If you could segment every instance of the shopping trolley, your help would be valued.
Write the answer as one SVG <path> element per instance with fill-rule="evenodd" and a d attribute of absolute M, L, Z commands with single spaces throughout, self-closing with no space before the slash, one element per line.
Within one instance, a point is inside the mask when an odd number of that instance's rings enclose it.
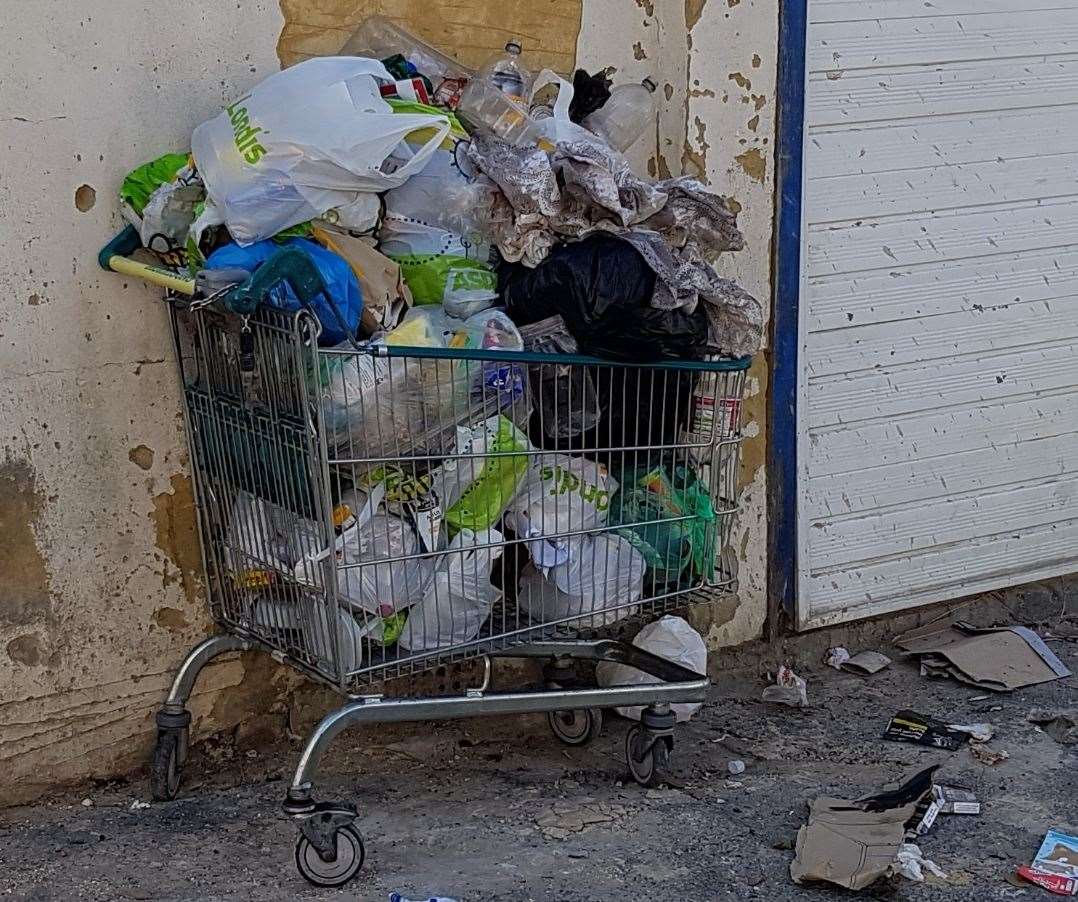
<path fill-rule="evenodd" d="M 165 284 L 182 383 L 208 599 L 220 632 L 188 654 L 158 715 L 151 774 L 154 798 L 175 798 L 188 750 L 191 715 L 186 706 L 201 668 L 219 654 L 258 648 L 340 693 L 346 701 L 317 725 L 302 753 L 282 807 L 300 823 L 295 855 L 300 874 L 318 886 L 341 886 L 361 871 L 365 853 L 352 804 L 314 801 L 314 773 L 334 737 L 351 726 L 529 712 L 546 713 L 553 734 L 567 745 L 584 745 L 601 731 L 603 709 L 641 705 L 640 720 L 625 733 L 625 759 L 635 781 L 650 786 L 662 780 L 673 747 L 674 703 L 704 701 L 707 676 L 618 639 L 639 623 L 736 589 L 736 563 L 728 543 L 737 503 L 738 426 L 748 360 L 619 363 L 573 354 L 469 347 L 454 334 L 447 347 L 403 347 L 379 342 L 319 347 L 320 322 L 307 309 L 283 310 L 260 302 L 283 279 L 301 302 L 322 288 L 316 272 L 292 251 L 283 251 L 246 282 L 196 300 L 194 283 L 126 259 L 135 239 L 129 233 L 102 250 L 101 265 Z M 386 697 L 386 687 L 439 667 L 469 662 L 482 673 L 481 684 L 458 695 Z M 493 662 L 506 657 L 541 661 L 543 689 L 491 692 Z"/>

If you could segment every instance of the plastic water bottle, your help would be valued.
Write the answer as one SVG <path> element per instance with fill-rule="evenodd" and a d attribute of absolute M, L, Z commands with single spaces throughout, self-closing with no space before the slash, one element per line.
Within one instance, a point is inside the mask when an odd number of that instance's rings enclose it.
<path fill-rule="evenodd" d="M 656 112 L 656 100 L 654 93 L 658 85 L 650 78 L 646 78 L 639 84 L 627 84 L 614 87 L 608 100 L 603 106 L 585 118 L 582 123 L 586 128 L 606 141 L 610 146 L 619 151 L 624 151 L 640 138 L 653 122 Z"/>
<path fill-rule="evenodd" d="M 474 128 L 489 132 L 501 139 L 513 144 L 535 143 L 539 137 L 528 111 L 527 101 L 533 79 L 532 74 L 520 63 L 521 45 L 516 40 L 505 44 L 505 51 L 489 60 L 466 86 L 462 94 L 458 110 L 467 123 Z"/>
<path fill-rule="evenodd" d="M 485 77 L 503 93 L 519 104 L 526 104 L 533 77 L 529 71 L 522 66 L 520 59 L 522 48 L 520 43 L 511 39 L 505 46 L 504 53 L 491 59 L 480 71 L 480 78 Z"/>

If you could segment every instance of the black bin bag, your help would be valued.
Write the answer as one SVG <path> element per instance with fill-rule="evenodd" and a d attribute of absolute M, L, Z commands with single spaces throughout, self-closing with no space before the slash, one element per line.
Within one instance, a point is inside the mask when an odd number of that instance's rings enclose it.
<path fill-rule="evenodd" d="M 548 259 L 534 269 L 504 262 L 499 269 L 499 285 L 508 313 L 521 327 L 560 314 L 582 353 L 616 361 L 639 363 L 675 359 L 700 359 L 706 352 L 708 321 L 702 308 L 690 314 L 681 310 L 665 311 L 650 306 L 656 275 L 632 245 L 604 232 L 554 249 Z M 570 435 L 555 435 L 533 423 L 530 439 L 545 450 L 583 451 L 605 463 L 622 456 L 614 450 L 674 443 L 688 418 L 696 373 L 688 369 L 624 367 L 601 367 L 589 374 L 594 394 L 576 391 L 574 398 L 602 417 L 589 429 Z M 543 407 L 543 392 L 552 389 L 546 383 L 533 386 L 537 411 Z M 649 451 L 636 452 L 638 463 L 645 461 Z M 562 397 L 548 407 L 565 407 Z"/>
<path fill-rule="evenodd" d="M 682 309 L 664 310 L 651 306 L 656 274 L 632 245 L 608 233 L 596 233 L 578 242 L 560 245 L 537 267 L 529 268 L 517 263 L 503 263 L 498 270 L 499 290 L 510 317 L 519 325 L 527 325 L 560 313 L 583 353 L 613 360 L 640 362 L 668 359 L 701 359 L 707 351 L 708 319 L 701 303 L 691 314 Z"/>

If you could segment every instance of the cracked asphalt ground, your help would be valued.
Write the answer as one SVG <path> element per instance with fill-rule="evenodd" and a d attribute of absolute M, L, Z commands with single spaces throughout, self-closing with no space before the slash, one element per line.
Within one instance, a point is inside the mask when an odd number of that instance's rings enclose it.
<path fill-rule="evenodd" d="M 34 806 L 0 811 L 0 890 L 17 899 L 287 900 L 300 899 L 385 900 L 394 889 L 414 899 L 436 894 L 462 900 L 620 900 L 823 899 L 849 895 L 829 886 L 798 887 L 788 878 L 792 841 L 806 814 L 806 801 L 819 794 L 857 797 L 939 761 L 945 781 L 973 789 L 985 804 L 981 817 L 943 816 L 920 846 L 948 875 L 919 885 L 899 879 L 868 889 L 865 896 L 915 900 L 1048 899 L 1039 889 L 1008 884 L 1007 875 L 1030 860 L 1048 827 L 1078 831 L 1078 746 L 1061 744 L 1026 720 L 1029 709 L 1078 707 L 1074 677 L 1004 695 L 989 695 L 958 683 L 923 679 L 914 664 L 902 661 L 868 679 L 826 668 L 814 653 L 797 659 L 797 669 L 808 681 L 811 707 L 800 711 L 760 702 L 764 681 L 758 667 L 721 674 L 705 708 L 677 733 L 668 789 L 644 790 L 629 781 L 622 751 L 627 722 L 611 714 L 600 737 L 586 748 L 564 748 L 549 732 L 544 718 L 533 717 L 353 730 L 341 736 L 326 757 L 316 788 L 317 799 L 356 802 L 369 857 L 360 877 L 343 890 L 310 888 L 298 875 L 292 859 L 296 827 L 278 811 L 299 742 L 251 749 L 222 739 L 196 747 L 185 769 L 185 785 L 177 801 L 143 807 L 150 794 L 145 779 L 85 787 Z M 879 737 L 891 713 L 906 706 L 955 722 L 988 721 L 998 730 L 989 746 L 1010 753 L 995 767 L 981 763 L 967 748 L 951 753 L 884 741 Z M 1078 672 L 1078 643 L 1051 643 L 1067 665 Z M 746 772 L 732 779 L 726 768 L 731 758 L 745 761 Z"/>

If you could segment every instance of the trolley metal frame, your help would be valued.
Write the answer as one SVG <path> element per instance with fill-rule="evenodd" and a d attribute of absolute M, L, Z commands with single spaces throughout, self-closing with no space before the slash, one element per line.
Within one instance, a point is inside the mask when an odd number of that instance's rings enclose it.
<path fill-rule="evenodd" d="M 259 649 L 343 694 L 345 702 L 321 721 L 306 742 L 282 805 L 284 812 L 300 821 L 295 857 L 300 874 L 317 886 L 342 886 L 361 870 L 366 850 L 354 823 L 360 815 L 350 804 L 315 802 L 314 775 L 330 743 L 345 729 L 360 725 L 545 711 L 556 737 L 571 745 L 585 744 L 601 730 L 603 708 L 644 706 L 641 721 L 626 734 L 626 759 L 633 777 L 644 786 L 660 781 L 673 745 L 674 718 L 671 702 L 704 702 L 709 683 L 707 677 L 593 629 L 595 617 L 579 615 L 534 625 L 502 609 L 499 631 L 493 627 L 467 642 L 411 654 L 380 652 L 381 660 L 359 660 L 361 641 L 357 639 L 350 667 L 344 657 L 349 641 L 335 619 L 342 604 L 334 555 L 324 560 L 321 588 L 298 587 L 276 573 L 291 601 L 315 598 L 316 609 L 327 613 L 329 653 L 296 636 L 294 624 L 268 626 L 251 615 L 250 591 L 237 584 L 236 545 L 222 539 L 222 522 L 235 512 L 232 499 L 222 500 L 222 476 L 211 471 L 207 454 L 235 454 L 227 428 L 257 408 L 268 431 L 284 429 L 296 440 L 297 460 L 283 460 L 282 446 L 267 449 L 273 466 L 298 469 L 310 496 L 282 507 L 310 507 L 301 513 L 317 525 L 321 541 L 333 546 L 334 526 L 330 487 L 339 466 L 356 464 L 356 457 L 334 453 L 321 401 L 312 388 L 312 379 L 331 353 L 318 348 L 318 322 L 310 315 L 262 308 L 250 317 L 238 317 L 171 297 L 173 337 L 181 369 L 206 583 L 214 618 L 224 633 L 207 638 L 187 655 L 156 718 L 158 733 L 151 770 L 155 798 L 175 798 L 188 751 L 191 716 L 186 707 L 201 669 L 214 658 L 232 652 Z M 717 563 L 706 576 L 665 596 L 637 600 L 630 607 L 653 615 L 736 590 L 736 563 L 727 546 L 736 502 L 737 453 L 740 436 L 739 403 L 730 412 L 714 411 L 710 436 L 690 442 L 637 442 L 637 451 L 656 454 L 672 447 L 712 454 L 711 494 L 722 494 Z M 721 375 L 730 381 L 725 391 L 740 400 L 749 361 L 675 362 L 656 364 L 617 364 L 592 358 L 509 352 L 357 348 L 355 354 L 377 354 L 424 365 L 537 367 L 595 366 Z M 466 659 L 483 662 L 482 684 L 456 696 L 387 698 L 375 691 L 383 681 Z M 544 660 L 544 690 L 491 692 L 492 661 L 506 657 Z M 661 682 L 603 688 L 580 684 L 575 675 L 576 663 L 612 662 L 632 666 Z M 439 449 L 411 457 L 382 450 L 359 461 L 438 459 Z M 246 436 L 243 454 L 262 455 L 256 430 Z M 277 470 L 278 492 L 286 497 L 291 491 Z"/>

